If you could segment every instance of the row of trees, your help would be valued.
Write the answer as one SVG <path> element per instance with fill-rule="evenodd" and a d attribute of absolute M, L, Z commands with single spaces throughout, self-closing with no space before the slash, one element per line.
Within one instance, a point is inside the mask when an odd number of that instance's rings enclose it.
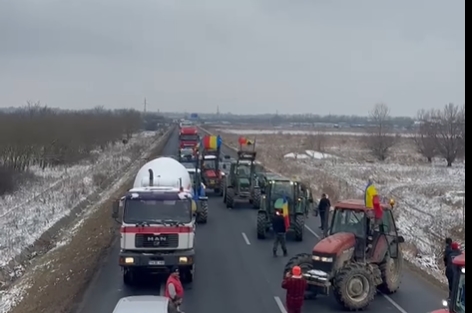
<path fill-rule="evenodd" d="M 25 107 L 9 113 L 0 113 L 0 193 L 9 191 L 13 188 L 15 175 L 27 171 L 30 166 L 35 165 L 45 168 L 53 166 L 73 164 L 89 156 L 91 151 L 99 147 L 104 147 L 110 143 L 127 140 L 131 135 L 142 127 L 142 118 L 139 112 L 131 110 L 112 111 L 101 108 L 85 111 L 65 111 L 52 109 L 37 103 L 30 103 Z"/>
<path fill-rule="evenodd" d="M 440 157 L 445 159 L 449 168 L 459 156 L 465 156 L 465 105 L 459 106 L 451 103 L 446 105 L 441 109 L 420 110 L 418 113 L 417 122 L 414 139 L 418 151 L 430 162 L 436 157 Z M 383 161 L 388 157 L 398 138 L 392 135 L 393 133 L 389 107 L 384 104 L 377 104 L 370 113 L 370 117 L 373 123 L 372 132 L 367 144 L 374 156 Z"/>

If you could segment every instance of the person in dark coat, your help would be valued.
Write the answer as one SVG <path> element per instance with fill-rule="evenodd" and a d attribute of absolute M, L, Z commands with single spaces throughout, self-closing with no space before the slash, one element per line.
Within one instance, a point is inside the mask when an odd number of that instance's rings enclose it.
<path fill-rule="evenodd" d="M 272 226 L 275 236 L 275 238 L 273 248 L 273 254 L 275 258 L 277 256 L 277 252 L 279 245 L 281 246 L 284 256 L 288 255 L 286 244 L 286 234 L 287 230 L 286 228 L 285 219 L 283 215 L 282 210 L 276 210 L 274 216 L 272 220 Z"/>
<path fill-rule="evenodd" d="M 326 231 L 327 225 L 327 217 L 329 216 L 329 212 L 331 205 L 330 201 L 326 194 L 322 194 L 322 196 L 319 202 L 318 207 L 318 214 L 319 212 L 321 226 L 319 227 L 324 231 Z"/>
<path fill-rule="evenodd" d="M 307 282 L 302 275 L 302 269 L 298 266 L 293 266 L 292 271 L 287 273 L 282 283 L 282 288 L 286 290 L 286 299 L 287 313 L 301 313 L 305 297 L 304 297 L 307 286 Z"/>
<path fill-rule="evenodd" d="M 443 259 L 445 268 L 447 268 L 447 263 L 448 259 L 447 257 L 449 254 L 451 250 L 452 239 L 448 237 L 448 238 L 445 239 L 445 249 L 443 255 Z"/>
<path fill-rule="evenodd" d="M 460 248 L 460 245 L 456 242 L 452 242 L 450 248 L 451 246 L 451 249 L 447 251 L 446 270 L 446 276 L 448 281 L 449 291 L 449 298 L 451 297 L 454 284 L 454 276 L 455 272 L 454 265 L 452 261 L 455 257 L 459 256 L 462 252 Z"/>

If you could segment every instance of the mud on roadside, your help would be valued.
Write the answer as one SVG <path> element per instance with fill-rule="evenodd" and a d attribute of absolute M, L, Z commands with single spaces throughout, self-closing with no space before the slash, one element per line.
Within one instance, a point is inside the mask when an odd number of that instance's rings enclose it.
<path fill-rule="evenodd" d="M 149 153 L 150 157 L 144 159 L 136 165 L 131 166 L 126 173 L 126 177 L 118 182 L 119 187 L 106 196 L 109 197 L 101 202 L 85 219 L 77 218 L 71 218 L 61 227 L 72 227 L 78 223 L 82 223 L 74 235 L 67 244 L 52 250 L 46 254 L 34 260 L 32 264 L 33 269 L 26 273 L 19 283 L 27 284 L 31 292 L 27 292 L 19 303 L 9 313 L 64 313 L 71 312 L 75 299 L 81 295 L 92 278 L 102 259 L 107 254 L 112 243 L 116 237 L 117 224 L 110 216 L 110 210 L 113 200 L 120 197 L 132 185 L 134 178 L 134 169 L 138 170 L 140 166 L 154 157 L 165 147 L 174 129 L 172 129 L 163 136 L 160 143 Z M 90 201 L 98 201 L 101 197 L 98 195 Z"/>

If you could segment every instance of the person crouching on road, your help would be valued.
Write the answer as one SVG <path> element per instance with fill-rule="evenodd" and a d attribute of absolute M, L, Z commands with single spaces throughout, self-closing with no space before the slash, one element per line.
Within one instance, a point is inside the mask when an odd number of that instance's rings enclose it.
<path fill-rule="evenodd" d="M 286 290 L 286 299 L 287 313 L 301 313 L 305 297 L 305 292 L 307 287 L 307 283 L 302 274 L 302 269 L 298 266 L 293 266 L 292 271 L 287 273 L 282 283 L 282 288 Z"/>
<path fill-rule="evenodd" d="M 459 243 L 455 242 L 452 242 L 450 247 L 452 248 L 448 251 L 445 251 L 449 254 L 445 257 L 447 257 L 446 268 L 446 276 L 448 281 L 449 291 L 449 300 L 451 297 L 454 284 L 454 265 L 452 261 L 457 256 L 461 255 L 462 251 L 461 251 Z"/>
<path fill-rule="evenodd" d="M 179 307 L 182 301 L 184 294 L 184 289 L 182 284 L 180 280 L 180 277 L 178 267 L 177 269 L 173 269 L 167 280 L 165 288 L 165 296 L 175 303 L 178 303 L 177 309 L 179 309 Z"/>
<path fill-rule="evenodd" d="M 275 234 L 275 238 L 273 248 L 273 256 L 277 258 L 277 253 L 279 245 L 281 246 L 284 256 L 288 255 L 286 244 L 286 233 L 287 231 L 285 221 L 282 210 L 275 210 L 275 214 L 272 220 L 272 224 L 273 230 Z"/>

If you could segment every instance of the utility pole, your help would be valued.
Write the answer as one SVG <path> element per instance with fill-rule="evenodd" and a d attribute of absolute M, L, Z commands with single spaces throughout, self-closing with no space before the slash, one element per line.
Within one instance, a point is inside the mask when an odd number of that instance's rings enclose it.
<path fill-rule="evenodd" d="M 144 104 L 143 112 L 146 113 L 147 111 L 147 100 L 148 99 L 144 98 L 144 101 L 143 106 Z"/>

